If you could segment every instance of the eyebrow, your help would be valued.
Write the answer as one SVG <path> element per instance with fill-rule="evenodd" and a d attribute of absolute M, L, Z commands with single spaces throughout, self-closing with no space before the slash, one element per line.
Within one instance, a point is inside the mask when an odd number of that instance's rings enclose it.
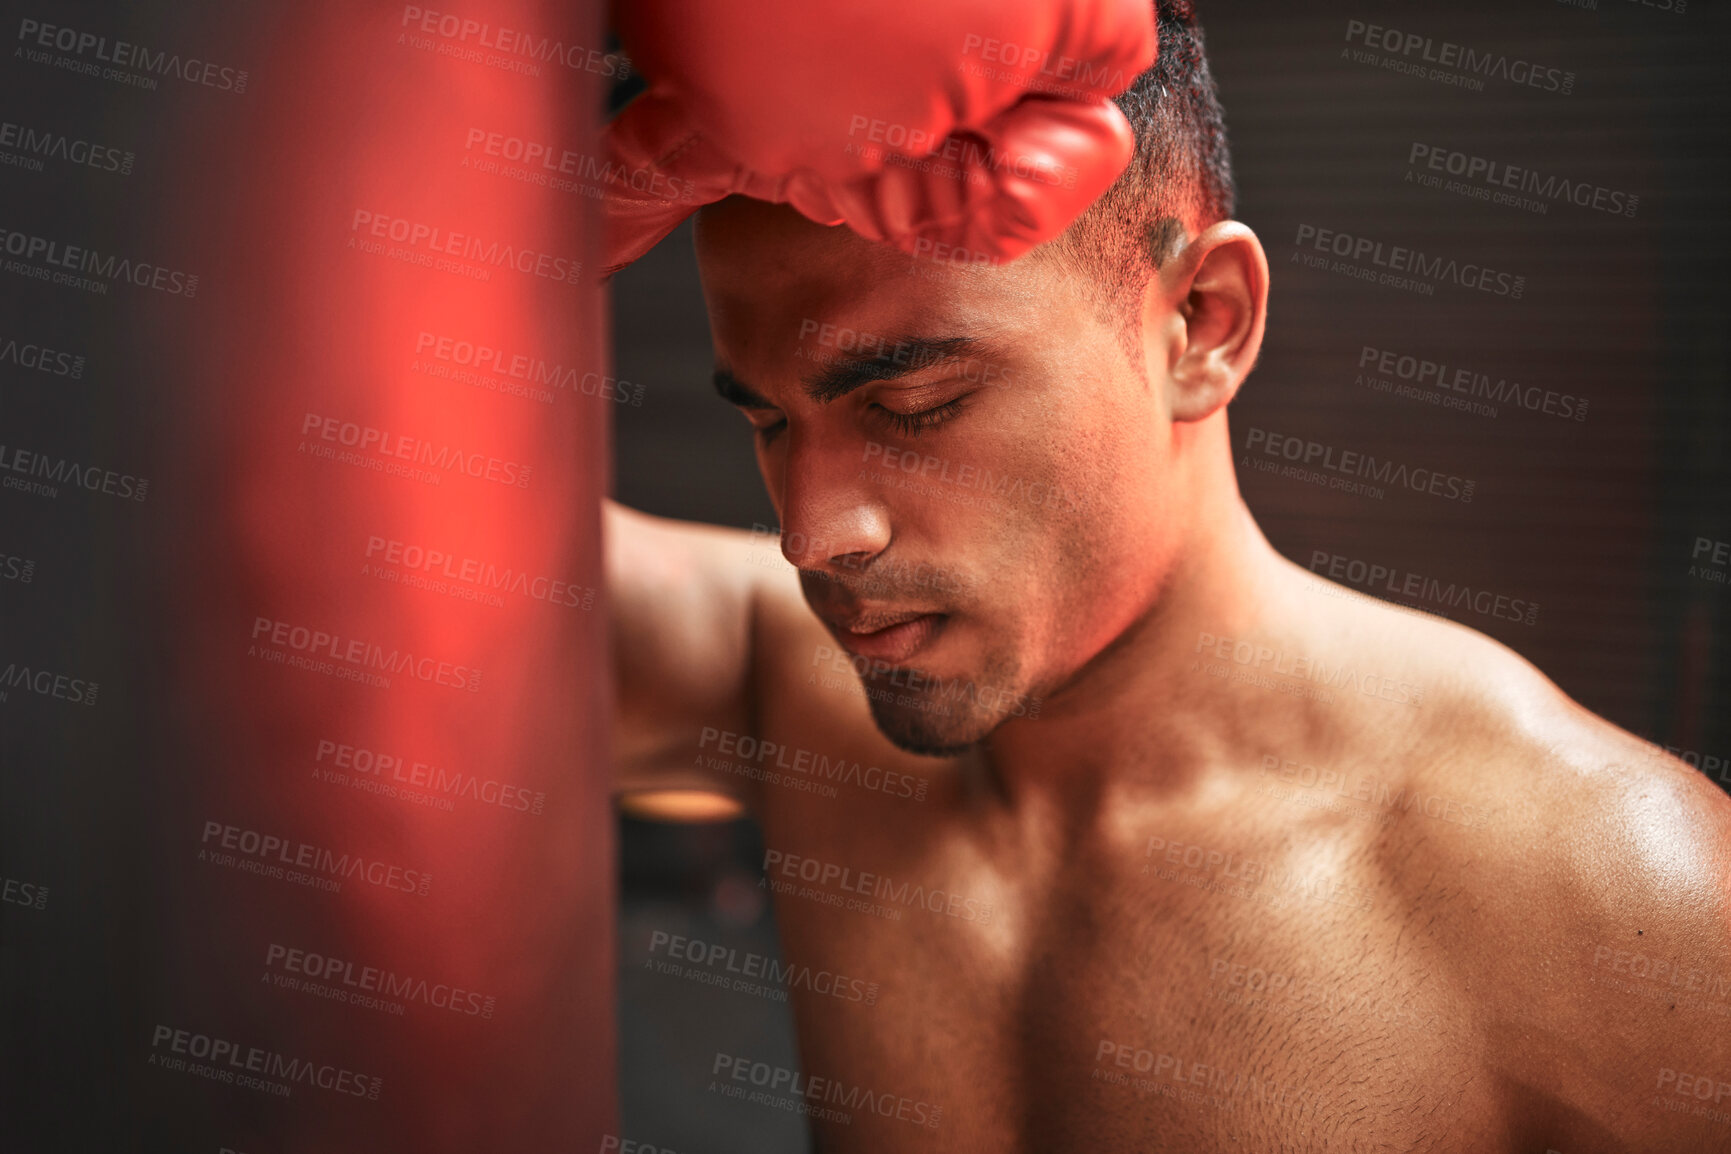
<path fill-rule="evenodd" d="M 898 339 L 892 344 L 879 343 L 879 352 L 844 356 L 808 378 L 806 382 L 806 394 L 817 403 L 828 404 L 869 383 L 899 379 L 976 350 L 981 342 L 968 337 Z"/>
<path fill-rule="evenodd" d="M 819 404 L 828 404 L 867 384 L 897 379 L 923 371 L 933 366 L 980 350 L 981 342 L 973 337 L 905 338 L 892 343 L 880 342 L 876 353 L 845 354 L 807 378 L 805 388 L 807 395 Z M 743 409 L 766 409 L 776 407 L 723 365 L 714 371 L 713 382 L 717 393 L 728 402 Z"/>

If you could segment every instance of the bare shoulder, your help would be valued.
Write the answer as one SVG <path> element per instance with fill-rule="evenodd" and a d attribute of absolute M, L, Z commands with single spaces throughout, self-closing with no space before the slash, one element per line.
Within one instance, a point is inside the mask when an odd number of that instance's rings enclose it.
<path fill-rule="evenodd" d="M 1486 1059 L 1512 1100 L 1590 1148 L 1723 1149 L 1731 1140 L 1731 799 L 1699 772 L 1581 707 L 1518 654 L 1472 630 L 1440 621 L 1404 621 L 1391 643 L 1418 655 L 1415 675 L 1428 683 L 1424 706 L 1410 723 L 1414 754 L 1407 762 L 1415 790 L 1456 796 L 1472 804 L 1475 821 L 1402 822 L 1380 841 L 1380 872 L 1416 925 L 1424 925 L 1486 1044 Z"/>
<path fill-rule="evenodd" d="M 1475 822 L 1433 823 L 1432 850 L 1487 870 L 1512 869 L 1548 885 L 1587 885 L 1597 907 L 1624 914 L 1673 908 L 1723 908 L 1731 881 L 1731 799 L 1697 770 L 1580 706 L 1520 655 L 1478 632 L 1443 621 L 1418 619 L 1390 644 L 1420 655 L 1412 675 L 1426 686 L 1425 699 L 1410 725 L 1412 756 L 1406 760 L 1416 787 L 1459 795 L 1474 803 Z M 1586 905 L 1558 916 L 1589 911 Z"/>

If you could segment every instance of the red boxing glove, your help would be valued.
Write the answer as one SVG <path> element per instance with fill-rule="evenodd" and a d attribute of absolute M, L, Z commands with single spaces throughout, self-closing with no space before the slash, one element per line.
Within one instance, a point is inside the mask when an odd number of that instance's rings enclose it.
<path fill-rule="evenodd" d="M 708 0 L 635 0 L 618 11 L 619 36 L 652 86 L 610 124 L 606 274 L 632 262 L 698 207 L 735 193 L 790 205 L 820 224 L 847 223 L 861 234 L 916 253 L 947 245 L 968 261 L 1007 260 L 1058 234 L 1118 177 L 1134 152 L 1134 133 L 1109 96 L 1126 89 L 1154 61 L 1157 44 L 1151 0 L 935 0 L 914 14 L 856 0 L 759 0 L 737 4 Z"/>

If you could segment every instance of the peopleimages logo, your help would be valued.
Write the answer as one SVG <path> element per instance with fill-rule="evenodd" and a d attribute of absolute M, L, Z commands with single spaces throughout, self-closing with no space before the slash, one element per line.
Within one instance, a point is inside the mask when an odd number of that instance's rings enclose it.
<path fill-rule="evenodd" d="M 438 483 L 446 475 L 464 475 L 510 487 L 527 488 L 532 474 L 532 465 L 494 457 L 459 446 L 309 412 L 303 416 L 299 452 L 391 472 L 379 458 L 389 458 L 394 462 L 408 462 L 415 467 L 400 466 L 409 476 Z M 341 455 L 320 445 L 320 441 L 354 450 Z"/>
<path fill-rule="evenodd" d="M 1031 507 L 1077 512 L 1086 508 L 1086 497 L 1065 486 L 1042 480 L 1033 481 L 972 463 L 963 463 L 869 440 L 862 450 L 862 464 L 875 464 L 878 476 L 901 474 L 920 482 L 930 481 L 1012 502 L 1022 501 Z M 919 485 L 911 490 L 917 494 L 946 496 L 950 499 L 959 499 L 960 494 Z M 873 471 L 861 469 L 860 479 L 873 479 Z"/>
<path fill-rule="evenodd" d="M 9 475 L 4 478 L 3 486 L 53 498 L 58 496 L 58 485 L 74 486 L 126 500 L 145 501 L 149 490 L 148 479 L 94 465 L 82 465 L 70 458 L 52 456 L 38 451 L 0 444 L 0 473 L 18 474 L 40 480 L 22 480 Z"/>
<path fill-rule="evenodd" d="M 110 284 L 122 282 L 168 294 L 191 298 L 197 294 L 199 276 L 146 261 L 139 261 L 113 253 L 105 256 L 96 249 L 0 227 L 0 250 L 18 260 L 6 262 L 6 271 L 106 295 Z"/>
<path fill-rule="evenodd" d="M 510 811 L 539 815 L 545 810 L 545 793 L 490 778 L 482 778 L 383 750 L 376 750 L 331 739 L 319 739 L 314 757 L 315 773 L 330 773 L 395 789 L 400 783 L 406 795 L 411 789 L 423 789 L 442 802 L 437 808 L 452 810 L 451 799 L 461 798 Z"/>
<path fill-rule="evenodd" d="M 984 925 L 991 921 L 993 904 L 954 892 L 903 881 L 899 885 L 888 876 L 775 849 L 766 849 L 762 867 L 772 893 L 793 893 L 792 886 L 776 879 L 776 873 L 792 882 L 804 882 L 817 889 L 817 895 L 800 893 L 795 896 L 838 898 L 837 890 L 885 903 L 884 912 L 894 915 L 886 920 L 900 920 L 900 908 L 923 909 L 930 913 Z M 830 900 L 823 903 L 841 907 L 842 901 Z"/>
<path fill-rule="evenodd" d="M 126 175 L 131 173 L 136 158 L 131 151 L 91 141 L 46 129 L 41 129 L 9 121 L 0 121 L 0 150 L 17 150 L 0 152 L 0 163 L 11 164 L 32 171 L 42 171 L 44 158 L 57 160 L 77 166 Z"/>
<path fill-rule="evenodd" d="M 78 73 L 131 83 L 139 87 L 156 88 L 154 77 L 172 77 L 191 84 L 242 94 L 247 89 L 248 71 L 168 51 L 154 51 L 145 46 L 24 17 L 20 22 L 18 38 L 28 58 L 37 63 L 53 63 Z M 53 50 L 115 67 L 103 68 L 63 57 L 52 61 L 43 50 Z M 117 71 L 119 67 L 150 75 L 135 75 Z"/>
<path fill-rule="evenodd" d="M 1397 597 L 1407 597 L 1439 607 L 1436 611 L 1467 608 L 1483 616 L 1535 625 L 1540 607 L 1537 603 L 1456 582 L 1445 584 L 1436 578 L 1321 550 L 1313 550 L 1309 566 L 1311 572 L 1326 573 L 1330 579 L 1386 592 Z"/>
<path fill-rule="evenodd" d="M 1288 652 L 1260 642 L 1201 631 L 1193 652 L 1232 662 L 1247 669 L 1315 683 L 1322 686 L 1351 691 L 1399 704 L 1421 706 L 1425 694 L 1424 686 L 1344 663 L 1330 664 L 1329 658 Z"/>
<path fill-rule="evenodd" d="M 902 1095 L 887 1093 L 739 1056 L 717 1052 L 711 1071 L 723 1090 L 728 1096 L 848 1124 L 852 1116 L 816 1105 L 855 1110 L 936 1129 L 940 1124 L 944 1107 Z M 729 1086 L 726 1079 L 763 1088 L 759 1093 L 746 1093 L 743 1086 Z"/>
<path fill-rule="evenodd" d="M 24 880 L 20 878 L 0 875 L 0 903 L 16 905 L 38 911 L 45 910 L 49 895 L 49 886 Z"/>
<path fill-rule="evenodd" d="M 1422 183 L 1427 172 L 1464 178 L 1464 182 L 1477 182 L 1471 187 L 1459 187 L 1463 181 L 1450 181 L 1445 190 L 1541 213 L 1548 213 L 1549 203 L 1561 200 L 1576 206 L 1633 218 L 1640 202 L 1637 195 L 1552 175 L 1543 178 L 1535 170 L 1415 141 L 1409 151 L 1407 181 L 1414 181 L 1415 169 L 1427 170 L 1418 173 Z"/>
<path fill-rule="evenodd" d="M 1586 419 L 1589 402 L 1586 398 L 1529 385 L 1501 377 L 1494 380 L 1486 373 L 1410 354 L 1363 345 L 1359 354 L 1358 369 L 1371 369 L 1382 378 L 1360 372 L 1357 382 L 1444 407 L 1495 417 L 1498 403 L 1579 422 Z M 1393 380 L 1412 383 L 1394 387 Z"/>
<path fill-rule="evenodd" d="M 322 1064 L 186 1029 L 158 1023 L 153 1032 L 149 1064 L 177 1071 L 184 1070 L 215 1080 L 288 1096 L 294 1083 L 369 1100 L 379 1099 L 383 1078 L 360 1074 L 332 1064 Z M 208 1063 L 205 1068 L 191 1067 L 177 1054 Z M 260 1080 L 277 1079 L 275 1083 Z"/>
<path fill-rule="evenodd" d="M 1369 803 L 1393 814 L 1419 813 L 1424 816 L 1476 828 L 1482 827 L 1488 820 L 1483 807 L 1439 794 L 1428 794 L 1401 781 L 1360 772 L 1349 774 L 1344 771 L 1283 758 L 1270 754 L 1262 758 L 1261 775 L 1264 779 L 1273 778 L 1278 784 L 1305 789 L 1319 789 L 1330 792 L 1339 798 Z"/>
<path fill-rule="evenodd" d="M 1320 979 L 1297 967 L 1289 972 L 1252 962 L 1238 962 L 1229 957 L 1216 957 L 1210 962 L 1209 977 L 1214 999 L 1232 1004 L 1255 1006 L 1289 1015 L 1309 1010 L 1335 1021 L 1353 1020 L 1420 1029 L 1432 1027 L 1437 1015 L 1413 1005 L 1391 986 L 1373 985 L 1366 987 L 1343 984 L 1332 976 Z"/>
<path fill-rule="evenodd" d="M 782 552 L 783 545 L 796 555 L 810 551 L 837 558 L 837 567 L 859 573 L 858 577 L 844 578 L 834 574 L 816 573 L 816 577 L 845 585 L 862 597 L 891 597 L 909 585 L 955 594 L 967 589 L 974 583 L 968 576 L 958 571 L 927 563 L 875 557 L 866 562 L 858 561 L 858 555 L 837 549 L 829 541 L 795 530 L 783 533 L 780 528 L 753 523 L 751 564 L 780 569 L 789 564 Z"/>
<path fill-rule="evenodd" d="M 966 74 L 995 78 L 1001 82 L 1014 84 L 1030 92 L 1053 96 L 1084 97 L 1100 92 L 1121 92 L 1133 81 L 1122 70 L 1090 58 L 1057 55 L 1034 44 L 1022 44 L 969 32 L 964 38 L 962 55 L 979 59 L 980 65 L 966 60 L 961 68 Z"/>
<path fill-rule="evenodd" d="M 1367 51 L 1341 50 L 1359 63 L 1377 64 L 1389 70 L 1444 82 L 1482 91 L 1485 79 L 1497 79 L 1562 95 L 1571 94 L 1576 76 L 1573 72 L 1462 45 L 1355 19 L 1347 20 L 1345 41 L 1362 44 Z M 1377 52 L 1389 54 L 1379 58 Z"/>
<path fill-rule="evenodd" d="M 871 683 L 866 695 L 872 699 L 947 713 L 953 708 L 974 707 L 1017 716 L 1038 718 L 1042 703 L 1040 698 L 1026 696 L 1000 686 L 979 685 L 971 679 L 947 678 L 909 667 L 895 665 L 880 659 L 871 659 L 826 645 L 819 645 L 814 648 L 811 666 L 815 668 L 827 661 L 830 671 L 840 674 L 851 672 L 864 682 Z M 892 688 L 910 691 L 902 695 L 893 694 Z M 826 678 L 823 683 L 826 688 L 836 688 Z"/>
<path fill-rule="evenodd" d="M 1317 441 L 1250 427 L 1247 431 L 1245 447 L 1247 465 L 1257 460 L 1247 455 L 1258 449 L 1266 457 L 1282 459 L 1305 471 L 1324 470 L 1337 474 L 1329 479 L 1326 473 L 1316 473 L 1332 488 L 1362 488 L 1359 482 L 1345 480 L 1351 477 L 1467 503 L 1472 502 L 1475 486 L 1474 480 L 1423 468 L 1416 468 L 1368 453 L 1342 449 Z"/>
<path fill-rule="evenodd" d="M 93 680 L 13 661 L 0 670 L 0 702 L 6 701 L 9 691 L 17 690 L 74 704 L 94 706 L 98 701 L 99 683 Z"/>
<path fill-rule="evenodd" d="M 418 6 L 404 6 L 398 43 L 431 50 L 433 42 L 407 39 L 411 35 L 440 38 L 448 43 L 436 46 L 439 54 L 539 77 L 541 64 L 553 64 L 622 81 L 631 73 L 630 61 L 620 53 L 604 53 L 577 43 L 567 43 L 559 39 Z"/>
<path fill-rule="evenodd" d="M 205 822 L 198 855 L 198 861 L 275 879 L 288 881 L 329 892 L 340 892 L 345 881 L 356 880 L 381 888 L 424 897 L 428 895 L 432 874 L 366 857 L 258 831 L 212 819 Z"/>
<path fill-rule="evenodd" d="M 664 950 L 669 958 L 696 966 L 718 976 L 736 975 L 739 980 L 732 988 L 746 992 L 759 992 L 744 988 L 761 978 L 779 997 L 770 999 L 785 1002 L 787 990 L 801 989 L 814 994 L 866 1005 L 876 1005 L 879 983 L 798 964 L 785 964 L 777 958 L 738 949 L 718 943 L 709 943 L 660 930 L 652 932 L 649 950 L 652 962 L 657 953 Z"/>
<path fill-rule="evenodd" d="M 984 186 L 993 181 L 985 174 L 1008 171 L 1018 179 L 1074 189 L 1079 173 L 1073 165 L 1055 163 L 1052 155 L 1045 151 L 1010 153 L 954 133 L 939 141 L 932 131 L 857 114 L 851 117 L 846 154 L 861 156 L 872 162 L 881 162 Z"/>
<path fill-rule="evenodd" d="M 943 365 L 952 377 L 984 385 L 1006 385 L 1011 383 L 1012 370 L 1008 367 L 965 352 L 952 351 L 938 344 L 888 336 L 806 317 L 801 320 L 794 357 L 824 364 L 863 358 L 888 365 L 907 366 L 917 371 Z M 814 338 L 818 348 L 810 347 Z"/>
<path fill-rule="evenodd" d="M 291 651 L 296 655 L 308 655 L 299 662 L 284 662 L 301 667 L 310 661 L 318 665 L 341 663 L 343 668 L 355 673 L 376 669 L 389 674 L 407 674 L 417 680 L 450 688 L 476 691 L 480 688 L 481 670 L 394 648 L 387 651 L 383 646 L 358 638 L 350 638 L 293 623 L 258 615 L 250 632 L 254 645 L 249 646 L 249 656 L 262 656 L 271 661 L 271 645 L 279 648 L 274 652 Z M 389 679 L 381 678 L 383 687 L 388 687 Z"/>
<path fill-rule="evenodd" d="M 569 367 L 529 353 L 422 330 L 416 337 L 414 349 L 417 358 L 410 368 L 434 376 L 551 402 L 554 388 L 641 408 L 645 387 L 604 375 L 581 365 Z M 523 382 L 521 387 L 499 383 L 495 378 L 507 378 L 512 382 Z M 422 363 L 423 357 L 441 364 Z"/>
<path fill-rule="evenodd" d="M 581 261 L 481 237 L 422 222 L 357 208 L 352 215 L 350 246 L 355 247 L 362 238 L 404 245 L 402 258 L 410 263 L 473 275 L 464 269 L 483 274 L 473 279 L 488 279 L 491 268 L 503 268 L 545 279 L 573 284 L 581 283 Z M 446 268 L 451 262 L 438 260 L 440 256 L 478 263 L 471 266 Z"/>
<path fill-rule="evenodd" d="M 692 200 L 698 195 L 692 182 L 668 175 L 651 166 L 629 169 L 617 161 L 573 151 L 548 142 L 532 140 L 481 127 L 471 127 L 466 134 L 464 167 L 486 172 L 495 169 L 480 167 L 492 161 L 506 161 L 524 166 L 506 173 L 530 183 L 563 191 L 593 191 L 598 195 L 607 186 L 669 201 Z M 471 155 L 478 150 L 483 159 L 477 160 Z M 574 176 L 575 181 L 559 179 Z"/>
<path fill-rule="evenodd" d="M 10 363 L 18 367 L 54 376 L 60 376 L 75 380 L 82 378 L 86 360 L 84 355 L 54 349 L 45 345 L 27 340 L 22 342 L 16 337 L 0 338 L 0 363 Z"/>
<path fill-rule="evenodd" d="M 265 971 L 280 970 L 278 985 L 369 1008 L 384 1008 L 388 1012 L 402 1013 L 403 1003 L 414 1002 L 460 1015 L 491 1019 L 496 1008 L 496 997 L 449 984 L 398 974 L 386 967 L 359 965 L 354 961 L 272 942 L 266 950 Z M 384 999 L 395 1000 L 382 1007 L 370 1003 Z M 316 988 L 315 983 L 330 986 L 329 990 Z"/>
<path fill-rule="evenodd" d="M 36 561 L 31 558 L 17 556 L 0 551 L 0 580 L 9 580 L 27 584 L 32 582 L 36 571 Z"/>
<path fill-rule="evenodd" d="M 1420 285 L 1447 282 L 1460 287 L 1519 300 L 1523 295 L 1526 278 L 1474 262 L 1462 262 L 1451 257 L 1431 256 L 1421 251 L 1306 223 L 1299 225 L 1296 236 L 1294 260 L 1306 256 L 1305 248 L 1354 262 L 1368 262 L 1370 269 L 1358 263 L 1347 265 L 1337 262 L 1330 270 L 1401 287 L 1413 287 L 1402 280 L 1414 281 Z M 1315 267 L 1321 263 L 1314 257 L 1302 262 Z"/>
<path fill-rule="evenodd" d="M 1238 1073 L 1192 1059 L 1102 1038 L 1097 1047 L 1092 1080 L 1133 1087 L 1139 1095 L 1160 1095 L 1195 1104 L 1206 1102 L 1218 1109 L 1249 1104 L 1262 1109 L 1309 1109 L 1314 1115 L 1327 1100 L 1308 1089 L 1266 1080 L 1262 1075 Z M 1133 1077 L 1128 1071 L 1149 1075 L 1145 1078 Z"/>
<path fill-rule="evenodd" d="M 705 726 L 697 746 L 700 751 L 713 747 L 723 758 L 699 756 L 699 761 L 705 768 L 761 770 L 765 772 L 746 774 L 760 780 L 765 776 L 777 778 L 795 774 L 819 781 L 846 784 L 870 792 L 919 801 L 925 800 L 929 784 L 926 779 L 848 759 L 840 753 L 833 759 L 826 754 L 757 738 L 751 735 Z M 769 768 L 763 766 L 768 758 Z"/>
<path fill-rule="evenodd" d="M 504 567 L 449 551 L 374 535 L 368 537 L 362 574 L 369 575 L 387 565 L 438 581 L 454 582 L 484 594 L 511 593 L 558 606 L 587 610 L 593 607 L 596 589 L 511 567 Z M 437 592 L 447 591 L 430 585 Z"/>

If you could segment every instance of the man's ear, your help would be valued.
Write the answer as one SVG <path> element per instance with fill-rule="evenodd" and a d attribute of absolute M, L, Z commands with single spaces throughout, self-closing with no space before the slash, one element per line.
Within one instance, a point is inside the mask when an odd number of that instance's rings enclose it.
<path fill-rule="evenodd" d="M 1246 225 L 1227 220 L 1206 228 L 1166 263 L 1149 285 L 1144 304 L 1145 355 L 1163 362 L 1147 366 L 1168 382 L 1168 408 L 1173 420 L 1192 422 L 1207 418 L 1229 402 L 1257 360 L 1265 328 L 1269 274 L 1265 252 L 1255 234 Z"/>

